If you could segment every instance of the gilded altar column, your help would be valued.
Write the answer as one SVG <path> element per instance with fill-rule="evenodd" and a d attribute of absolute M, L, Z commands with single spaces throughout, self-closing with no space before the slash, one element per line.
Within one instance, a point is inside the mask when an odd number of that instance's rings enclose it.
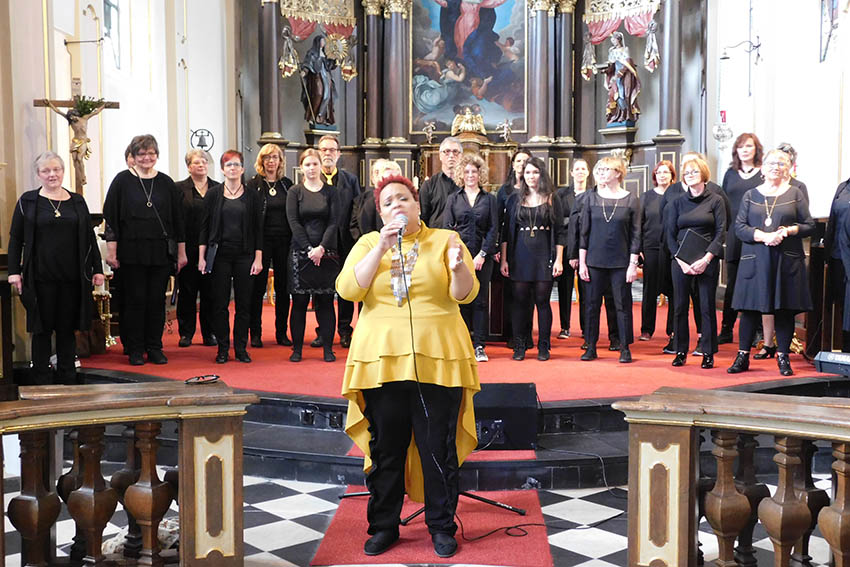
<path fill-rule="evenodd" d="M 278 0 L 261 0 L 259 24 L 259 96 L 261 127 L 261 143 L 282 140 L 279 101 L 279 82 L 280 76 L 278 70 L 280 26 L 279 28 L 280 11 Z"/>
<path fill-rule="evenodd" d="M 576 0 L 557 0 L 556 9 L 556 49 L 557 91 L 555 96 L 556 106 L 556 143 L 575 143 L 573 135 L 573 103 L 572 98 L 574 69 L 573 64 L 572 38 Z"/>
<path fill-rule="evenodd" d="M 366 82 L 365 135 L 364 144 L 371 145 L 381 144 L 381 126 L 383 102 L 383 95 L 382 80 L 383 74 L 382 63 L 383 43 L 383 21 L 382 17 L 383 5 L 383 0 L 363 0 L 362 5 L 364 9 L 365 19 L 366 63 Z"/>
<path fill-rule="evenodd" d="M 386 0 L 384 7 L 385 28 L 384 45 L 384 90 L 388 95 L 384 109 L 384 126 L 385 142 L 389 144 L 403 144 L 407 142 L 407 132 L 405 116 L 408 110 L 407 69 L 407 56 L 409 49 L 407 45 L 407 33 L 408 19 L 412 10 L 412 0 Z"/>
<path fill-rule="evenodd" d="M 681 113 L 681 23 L 680 0 L 666 0 L 663 4 L 663 16 L 661 44 L 660 85 L 659 99 L 660 113 L 660 129 L 659 136 L 680 137 Z"/>
<path fill-rule="evenodd" d="M 528 142 L 533 143 L 546 143 L 550 141 L 547 128 L 549 120 L 548 112 L 549 102 L 547 98 L 548 91 L 549 47 L 549 11 L 552 6 L 551 0 L 529 0 L 528 5 L 529 12 L 528 17 L 529 26 L 528 65 Z"/>

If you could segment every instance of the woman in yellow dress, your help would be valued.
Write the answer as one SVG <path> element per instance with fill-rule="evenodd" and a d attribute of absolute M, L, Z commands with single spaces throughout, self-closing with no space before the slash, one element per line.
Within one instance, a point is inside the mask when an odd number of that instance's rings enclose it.
<path fill-rule="evenodd" d="M 335 285 L 340 297 L 363 304 L 346 363 L 342 393 L 349 401 L 346 431 L 365 454 L 366 481 L 370 496 L 367 512 L 370 537 L 363 547 L 368 556 L 381 554 L 399 539 L 400 512 L 405 491 L 413 500 L 425 502 L 425 518 L 437 555 L 450 558 L 457 550 L 454 515 L 457 506 L 459 466 L 477 444 L 472 398 L 480 388 L 473 348 L 458 305 L 472 302 L 479 290 L 470 253 L 454 231 L 428 228 L 419 218 L 418 193 L 411 182 L 398 174 L 384 178 L 374 191 L 376 207 L 384 225 L 380 231 L 362 235 L 350 253 Z M 397 235 L 403 230 L 400 252 Z"/>

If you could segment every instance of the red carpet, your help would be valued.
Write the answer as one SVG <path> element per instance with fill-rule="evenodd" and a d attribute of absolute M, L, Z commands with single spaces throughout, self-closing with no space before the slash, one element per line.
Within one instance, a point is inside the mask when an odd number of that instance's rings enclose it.
<path fill-rule="evenodd" d="M 528 351 L 526 360 L 522 362 L 511 361 L 511 351 L 502 343 L 486 346 L 490 361 L 479 365 L 481 383 L 535 382 L 540 400 L 545 401 L 597 398 L 618 398 L 643 395 L 663 386 L 709 389 L 781 379 L 774 359 L 751 361 L 751 371 L 731 376 L 724 371 L 733 361 L 737 348 L 735 344 L 722 345 L 715 358 L 717 369 L 701 370 L 699 357 L 689 357 L 686 366 L 677 369 L 670 366 L 672 356 L 660 353 L 667 340 L 662 331 L 667 307 L 658 308 L 659 333 L 649 342 L 637 341 L 632 347 L 634 363 L 618 364 L 618 353 L 607 351 L 607 332 L 604 317 L 601 323 L 600 359 L 592 362 L 579 361 L 582 352 L 577 307 L 574 303 L 572 322 L 573 339 L 552 339 L 552 359 L 547 362 L 536 361 L 536 349 Z M 266 305 L 264 316 L 264 349 L 248 349 L 254 362 L 246 365 L 232 360 L 223 366 L 214 363 L 216 348 L 194 344 L 188 348 L 177 348 L 176 321 L 173 331 L 163 334 L 164 350 L 170 363 L 163 366 L 149 364 L 139 367 L 130 367 L 120 345 L 110 348 L 107 353 L 81 360 L 84 367 L 141 373 L 180 380 L 199 374 L 216 373 L 231 387 L 259 391 L 340 398 L 341 379 L 347 351 L 335 345 L 338 360 L 333 364 L 321 361 L 322 350 L 304 346 L 304 361 L 296 364 L 287 361 L 292 349 L 274 344 L 273 306 Z M 791 355 L 791 361 L 796 373 L 794 378 L 819 375 L 800 355 Z M 313 340 L 315 324 L 312 311 L 307 320 L 307 341 Z M 640 303 L 635 303 L 635 330 L 639 331 Z M 696 332 L 691 329 L 691 347 L 696 347 Z M 553 303 L 553 310 L 557 321 L 557 303 Z M 553 336 L 559 331 L 555 326 Z"/>
<path fill-rule="evenodd" d="M 481 540 L 465 541 L 459 526 L 456 536 L 459 544 L 458 551 L 452 558 L 441 559 L 436 555 L 422 514 L 408 525 L 400 527 L 400 540 L 384 554 L 371 557 L 363 554 L 363 545 L 368 538 L 366 518 L 367 497 L 343 498 L 310 565 L 406 564 L 491 565 L 521 567 L 544 567 L 553 565 L 545 526 L 525 526 L 528 535 L 520 538 L 510 536 L 501 530 Z M 463 524 L 466 538 L 473 538 L 499 528 L 523 524 L 543 524 L 543 519 L 537 494 L 533 491 L 503 491 L 499 492 L 477 492 L 476 494 L 527 510 L 527 516 L 522 516 L 460 496 L 457 514 Z M 419 509 L 421 504 L 405 500 L 402 518 Z M 364 487 L 350 486 L 348 492 L 363 491 Z"/>

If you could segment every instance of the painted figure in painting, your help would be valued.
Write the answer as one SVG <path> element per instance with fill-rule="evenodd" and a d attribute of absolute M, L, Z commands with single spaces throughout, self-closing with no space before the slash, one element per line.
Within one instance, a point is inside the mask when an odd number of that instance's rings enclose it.
<path fill-rule="evenodd" d="M 312 46 L 307 52 L 301 65 L 302 87 L 302 95 L 301 100 L 305 110 L 305 119 L 315 125 L 335 125 L 334 108 L 335 86 L 331 72 L 337 67 L 337 61 L 326 56 L 324 49 L 327 39 L 323 36 L 315 36 Z"/>
<path fill-rule="evenodd" d="M 445 67 L 440 74 L 440 80 L 436 81 L 423 75 L 413 75 L 413 100 L 416 107 L 423 113 L 427 113 L 437 109 L 454 98 L 459 86 L 466 79 L 466 70 L 463 65 L 450 59 L 445 61 Z"/>
<path fill-rule="evenodd" d="M 606 86 L 608 93 L 608 100 L 606 108 L 607 127 L 634 126 L 640 114 L 640 110 L 637 100 L 641 87 L 634 62 L 629 55 L 629 50 L 624 43 L 624 35 L 620 32 L 614 32 L 611 37 L 612 47 L 609 48 L 608 62 L 605 70 Z"/>

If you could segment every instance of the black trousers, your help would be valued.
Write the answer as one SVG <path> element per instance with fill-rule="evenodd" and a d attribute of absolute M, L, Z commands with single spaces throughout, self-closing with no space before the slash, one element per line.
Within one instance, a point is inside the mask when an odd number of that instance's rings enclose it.
<path fill-rule="evenodd" d="M 201 336 L 205 339 L 210 338 L 214 333 L 212 313 L 213 307 L 213 291 L 211 278 L 203 275 L 197 268 L 197 257 L 190 257 L 188 263 L 178 274 L 178 296 L 176 310 L 179 336 L 191 339 L 195 333 L 198 319 L 200 319 Z M 200 304 L 198 307 L 198 299 L 200 295 Z"/>
<path fill-rule="evenodd" d="M 409 381 L 384 383 L 381 387 L 362 390 L 365 402 L 365 416 L 369 422 L 371 435 L 370 448 L 372 467 L 365 480 L 370 494 L 367 510 L 368 533 L 373 534 L 380 530 L 398 530 L 403 499 L 406 456 L 412 433 L 421 458 L 425 499 L 425 521 L 430 533 L 447 533 L 453 535 L 457 528 L 454 518 L 458 499 L 458 458 L 456 448 L 456 430 L 463 388 L 452 388 Z M 423 401 L 427 410 L 427 418 L 423 407 Z"/>
<path fill-rule="evenodd" d="M 461 314 L 468 328 L 473 334 L 473 345 L 476 347 L 485 345 L 489 332 L 489 285 L 494 267 L 492 258 L 487 258 L 484 263 L 481 270 L 474 271 L 480 285 L 480 289 L 476 297 L 471 303 L 460 305 Z"/>
<path fill-rule="evenodd" d="M 675 257 L 671 262 L 671 270 L 674 293 L 674 342 L 676 351 L 688 353 L 689 349 L 689 335 L 688 314 L 690 310 L 691 294 L 695 293 L 699 300 L 694 302 L 695 319 L 698 320 L 698 326 L 701 336 L 697 346 L 699 351 L 704 354 L 714 354 L 718 351 L 717 332 L 717 320 L 714 302 L 718 280 L 720 264 L 720 260 L 716 258 L 711 261 L 703 273 L 695 276 L 684 274 Z M 700 318 L 696 318 L 696 312 L 700 312 Z"/>
<path fill-rule="evenodd" d="M 210 276 L 215 293 L 215 300 L 213 314 L 214 327 L 219 351 L 228 351 L 230 344 L 230 328 L 229 305 L 232 285 L 235 307 L 233 324 L 233 345 L 236 352 L 246 351 L 250 316 L 250 301 L 254 278 L 249 272 L 254 260 L 254 252 L 231 251 L 220 245 Z"/>
<path fill-rule="evenodd" d="M 609 341 L 619 340 L 619 336 L 617 324 L 617 314 L 610 284 L 603 292 L 603 297 L 608 330 Z M 587 337 L 587 326 L 586 322 L 587 312 L 587 305 L 590 295 L 590 283 L 579 279 L 578 282 L 578 294 L 580 325 L 581 331 L 585 338 Z"/>
<path fill-rule="evenodd" d="M 275 303 L 275 333 L 276 339 L 283 339 L 286 335 L 291 301 L 288 286 L 288 266 L 290 259 L 290 249 L 291 239 L 284 237 L 274 237 L 266 236 L 264 240 L 263 255 L 263 270 L 254 280 L 250 305 L 250 322 L 249 326 L 252 336 L 261 337 L 262 333 L 262 319 L 263 299 L 267 285 L 269 268 L 273 265 L 275 273 L 274 281 Z"/>
<path fill-rule="evenodd" d="M 559 312 L 560 328 L 564 330 L 570 330 L 572 299 L 572 293 L 574 288 L 575 270 L 568 264 L 570 263 L 565 261 L 562 275 L 557 278 L 557 285 L 559 301 Z"/>
<path fill-rule="evenodd" d="M 774 312 L 775 320 L 775 327 L 777 351 L 781 353 L 789 353 L 795 327 L 795 313 L 787 310 L 777 310 Z M 761 322 L 762 313 L 757 311 L 742 311 L 739 329 L 739 350 L 749 352 L 751 348 L 757 330 Z"/>
<path fill-rule="evenodd" d="M 335 323 L 335 315 L 333 305 L 334 294 L 312 294 L 313 305 L 318 325 L 318 332 L 323 341 L 324 349 L 330 350 L 333 342 Z M 290 327 L 294 351 L 302 352 L 306 322 L 306 314 L 310 301 L 311 294 L 295 293 L 292 297 L 292 307 L 290 317 Z"/>
<path fill-rule="evenodd" d="M 724 296 L 722 321 L 721 326 L 721 330 L 725 330 L 732 331 L 738 314 L 732 307 L 732 300 L 734 295 L 738 266 L 738 261 L 731 262 L 727 260 L 726 265 L 726 286 Z"/>
<path fill-rule="evenodd" d="M 513 289 L 514 303 L 513 307 L 514 335 L 515 340 L 521 337 L 527 344 L 532 332 L 532 318 L 535 305 L 537 309 L 538 321 L 538 346 L 542 343 L 546 345 L 551 345 L 552 311 L 550 301 L 551 292 L 554 280 L 526 282 L 513 282 Z M 526 334 L 521 333 L 520 329 L 526 329 Z"/>
<path fill-rule="evenodd" d="M 664 268 L 661 264 L 662 255 L 660 249 L 650 249 L 644 249 L 643 284 L 643 298 L 641 308 L 641 333 L 648 333 L 651 337 L 654 333 L 656 328 L 657 299 L 661 292 L 661 286 Z"/>
<path fill-rule="evenodd" d="M 43 331 L 32 335 L 31 353 L 33 366 L 31 377 L 31 382 L 36 385 L 63 384 L 72 385 L 77 383 L 75 360 L 76 341 L 74 331 L 79 321 L 81 289 L 77 282 L 37 281 L 35 285 L 36 298 Z M 55 381 L 49 365 L 49 359 L 52 353 L 51 339 L 55 331 L 56 339 L 57 370 Z"/>
<path fill-rule="evenodd" d="M 586 338 L 589 346 L 594 348 L 598 341 L 599 333 L 599 314 L 602 300 L 605 289 L 610 287 L 616 312 L 616 325 L 617 333 L 621 346 L 625 347 L 634 342 L 633 332 L 632 301 L 631 284 L 626 282 L 626 276 L 627 268 L 599 268 L 589 267 L 590 278 L 589 287 L 589 297 L 586 316 L 587 324 Z M 611 331 L 609 326 L 609 336 Z"/>
<path fill-rule="evenodd" d="M 120 314 L 122 322 L 121 333 L 126 340 L 128 353 L 141 354 L 143 351 L 162 350 L 162 335 L 165 322 L 165 294 L 171 270 L 169 265 L 157 265 L 121 264 L 122 289 L 124 297 L 122 305 L 124 311 Z"/>

